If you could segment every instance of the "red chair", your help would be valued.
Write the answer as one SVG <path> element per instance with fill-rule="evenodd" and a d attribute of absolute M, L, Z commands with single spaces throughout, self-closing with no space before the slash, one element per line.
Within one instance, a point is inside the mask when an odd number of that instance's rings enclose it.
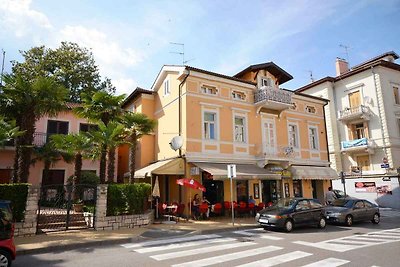
<path fill-rule="evenodd" d="M 247 203 L 243 201 L 240 201 L 239 204 L 236 209 L 238 213 L 238 215 L 242 215 L 248 213 Z"/>
<path fill-rule="evenodd" d="M 185 208 L 185 205 L 182 203 L 178 205 L 177 213 L 179 217 L 183 217 Z"/>
<path fill-rule="evenodd" d="M 199 211 L 200 215 L 204 218 L 208 218 L 208 215 L 209 207 L 207 203 L 202 203 L 199 207 Z"/>
<path fill-rule="evenodd" d="M 159 218 L 161 216 L 164 216 L 166 213 L 166 206 L 168 206 L 164 203 L 158 203 L 158 208 L 157 206 Z"/>
<path fill-rule="evenodd" d="M 259 211 L 265 208 L 265 204 L 261 202 L 257 205 L 256 210 L 257 211 Z"/>
<path fill-rule="evenodd" d="M 213 212 L 215 215 L 221 215 L 222 211 L 222 205 L 221 203 L 217 203 L 214 205 Z"/>
<path fill-rule="evenodd" d="M 253 203 L 249 203 L 248 205 L 248 209 L 251 216 L 254 216 L 255 210 L 255 204 Z"/>
<path fill-rule="evenodd" d="M 229 210 L 231 209 L 231 203 L 228 201 L 224 201 L 224 209 L 225 215 L 229 214 Z"/>

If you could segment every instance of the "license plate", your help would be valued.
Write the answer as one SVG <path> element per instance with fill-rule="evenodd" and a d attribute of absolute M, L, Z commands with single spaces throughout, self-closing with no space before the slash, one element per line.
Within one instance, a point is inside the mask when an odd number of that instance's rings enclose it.
<path fill-rule="evenodd" d="M 269 223 L 268 219 L 266 219 L 260 218 L 259 221 L 261 223 Z"/>

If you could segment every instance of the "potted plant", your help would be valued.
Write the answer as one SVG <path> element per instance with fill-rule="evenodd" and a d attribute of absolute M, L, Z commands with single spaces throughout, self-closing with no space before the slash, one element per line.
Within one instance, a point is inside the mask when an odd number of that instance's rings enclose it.
<path fill-rule="evenodd" d="M 74 200 L 73 204 L 73 208 L 75 212 L 83 212 L 83 208 L 84 204 L 82 200 L 81 199 L 78 199 Z"/>

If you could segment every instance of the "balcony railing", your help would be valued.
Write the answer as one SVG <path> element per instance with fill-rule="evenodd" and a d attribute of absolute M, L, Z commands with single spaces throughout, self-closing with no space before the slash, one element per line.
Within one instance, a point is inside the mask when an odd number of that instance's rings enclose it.
<path fill-rule="evenodd" d="M 39 132 L 35 132 L 33 136 L 33 145 L 36 146 L 40 147 L 45 145 L 49 140 L 50 134 Z M 15 146 L 15 140 L 13 139 L 11 140 L 6 142 L 5 145 L 7 147 L 11 147 Z"/>
<path fill-rule="evenodd" d="M 348 108 L 342 109 L 344 110 L 339 111 L 339 120 L 342 121 L 347 121 L 359 119 L 369 120 L 371 115 L 371 111 L 369 107 L 362 105 L 360 105 L 360 106 Z"/>
<path fill-rule="evenodd" d="M 269 157 L 282 158 L 291 158 L 296 157 L 296 152 L 294 148 L 290 146 L 276 146 L 272 147 L 266 144 L 267 143 L 262 143 L 260 144 L 256 144 L 256 149 L 259 156 Z"/>
<path fill-rule="evenodd" d="M 344 152 L 348 151 L 352 152 L 361 151 L 365 151 L 371 153 L 373 152 L 373 148 L 375 147 L 375 143 L 367 138 L 363 138 L 359 139 L 344 141 L 341 142 L 341 150 Z"/>
<path fill-rule="evenodd" d="M 272 102 L 270 101 L 285 104 L 292 105 L 292 93 L 281 89 L 276 89 L 272 87 L 262 86 L 255 94 L 255 98 L 254 100 L 255 104 L 256 104 L 263 101 Z"/>

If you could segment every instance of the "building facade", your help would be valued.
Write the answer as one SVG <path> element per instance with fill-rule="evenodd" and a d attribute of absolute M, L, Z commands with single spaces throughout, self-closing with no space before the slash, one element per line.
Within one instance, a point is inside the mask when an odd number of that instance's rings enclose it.
<path fill-rule="evenodd" d="M 329 167 L 324 111 L 327 100 L 278 88 L 281 84 L 293 78 L 291 75 L 272 62 L 251 66 L 234 76 L 228 76 L 187 66 L 163 66 L 150 90 L 136 89 L 124 104 L 124 108 L 139 110 L 158 122 L 155 134 L 141 144 L 137 154 L 141 159 L 142 168 L 136 171 L 135 177 L 150 179 L 154 184 L 156 176 L 160 184 L 161 200 L 167 202 L 181 202 L 187 204 L 192 196 L 200 191 L 180 187 L 176 184 L 176 180 L 183 177 L 196 179 L 206 187 L 205 197 L 212 203 L 234 200 L 238 202 L 248 200 L 251 195 L 258 202 L 271 202 L 280 198 L 292 196 L 314 197 L 324 201 L 324 193 L 331 184 L 331 180 L 337 178 L 337 173 Z M 227 174 L 227 164 L 236 164 L 238 177 L 234 178 L 232 192 Z M 178 136 L 182 143 L 181 148 L 175 151 L 171 148 L 171 140 Z M 148 165 L 148 160 L 153 152 L 153 162 Z M 154 138 L 153 147 L 150 138 Z M 124 156 L 120 155 L 123 162 Z"/>
<path fill-rule="evenodd" d="M 85 119 L 78 117 L 71 111 L 75 104 L 67 103 L 68 110 L 61 112 L 55 117 L 44 116 L 36 122 L 33 145 L 39 147 L 43 146 L 50 140 L 49 137 L 53 134 L 60 134 L 77 133 L 81 131 L 87 131 L 94 125 L 91 124 Z M 42 180 L 44 165 L 43 161 L 38 161 L 31 165 L 29 174 L 28 183 L 35 184 L 49 185 L 52 184 L 65 184 L 70 176 L 74 174 L 74 167 L 72 163 L 68 163 L 61 159 L 51 165 L 48 180 Z M 12 176 L 15 151 L 15 147 L 13 141 L 4 147 L 0 147 L 0 183 L 9 183 Z M 95 172 L 99 176 L 99 161 L 84 159 L 83 161 L 82 170 Z M 34 153 L 31 158 L 35 158 Z"/>
<path fill-rule="evenodd" d="M 346 190 L 349 195 L 362 198 L 366 198 L 383 206 L 400 208 L 399 180 L 397 176 L 397 170 L 400 166 L 400 65 L 394 62 L 399 58 L 395 52 L 388 52 L 349 69 L 348 63 L 342 59 L 336 59 L 336 77 L 326 77 L 305 86 L 295 91 L 330 99 L 329 103 L 325 108 L 326 122 L 328 135 L 329 157 L 333 167 L 339 172 L 343 171 L 346 179 Z M 339 189 L 344 189 L 342 184 L 338 181 L 333 184 Z"/>

